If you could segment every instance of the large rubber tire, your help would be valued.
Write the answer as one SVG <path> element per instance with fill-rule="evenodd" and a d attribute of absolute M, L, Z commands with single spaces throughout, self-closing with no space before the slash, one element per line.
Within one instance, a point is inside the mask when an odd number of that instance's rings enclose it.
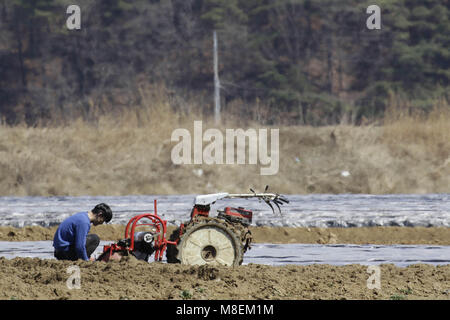
<path fill-rule="evenodd" d="M 213 265 L 237 266 L 243 263 L 243 246 L 241 242 L 240 237 L 228 223 L 215 219 L 211 220 L 203 220 L 191 225 L 186 228 L 185 233 L 181 236 L 180 241 L 177 247 L 178 253 L 177 258 L 182 264 L 191 265 L 202 265 L 206 264 Z"/>

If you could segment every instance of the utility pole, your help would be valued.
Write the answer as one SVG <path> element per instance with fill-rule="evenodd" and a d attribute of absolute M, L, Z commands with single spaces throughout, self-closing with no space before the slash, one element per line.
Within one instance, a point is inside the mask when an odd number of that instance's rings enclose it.
<path fill-rule="evenodd" d="M 213 31 L 214 53 L 214 85 L 215 91 L 214 89 L 215 110 L 215 124 L 219 124 L 221 120 L 220 113 L 221 106 L 220 105 L 220 84 L 218 72 L 218 62 L 217 37 L 216 30 Z"/>

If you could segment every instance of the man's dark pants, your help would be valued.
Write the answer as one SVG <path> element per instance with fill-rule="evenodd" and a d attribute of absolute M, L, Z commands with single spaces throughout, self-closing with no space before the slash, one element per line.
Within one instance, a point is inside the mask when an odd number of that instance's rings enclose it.
<path fill-rule="evenodd" d="M 100 242 L 100 238 L 95 234 L 88 234 L 86 237 L 86 249 L 87 255 L 89 258 L 94 251 L 95 251 L 98 246 Z M 55 249 L 54 255 L 57 260 L 70 260 L 75 261 L 79 259 L 77 256 L 74 246 L 70 246 L 68 251 L 56 251 Z"/>

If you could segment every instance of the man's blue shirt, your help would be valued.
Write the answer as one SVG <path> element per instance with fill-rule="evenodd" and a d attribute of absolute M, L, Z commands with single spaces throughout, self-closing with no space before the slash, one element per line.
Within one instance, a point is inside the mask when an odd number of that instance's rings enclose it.
<path fill-rule="evenodd" d="M 70 246 L 73 246 L 77 254 L 78 258 L 85 260 L 89 260 L 86 250 L 86 237 L 90 230 L 91 223 L 88 216 L 88 212 L 80 212 L 71 216 L 62 222 L 58 228 L 54 236 L 53 243 L 54 248 L 59 251 L 68 251 Z"/>

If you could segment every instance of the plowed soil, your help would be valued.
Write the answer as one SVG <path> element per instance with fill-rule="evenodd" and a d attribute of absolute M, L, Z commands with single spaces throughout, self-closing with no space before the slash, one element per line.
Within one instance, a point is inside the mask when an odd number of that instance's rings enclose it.
<path fill-rule="evenodd" d="M 357 265 L 335 266 L 318 264 L 305 266 L 271 266 L 251 264 L 237 267 L 207 266 L 188 266 L 155 262 L 149 263 L 137 260 L 133 257 L 126 257 L 120 261 L 104 262 L 85 262 L 80 260 L 76 262 L 25 258 L 8 259 L 0 257 L 0 299 L 30 299 L 35 300 L 46 299 L 164 299 L 193 299 L 198 300 L 209 299 L 263 299 L 267 300 L 284 299 L 292 300 L 305 299 L 450 299 L 450 266 L 414 265 L 403 268 L 388 264 L 380 266 L 380 289 L 368 288 L 368 282 L 371 275 L 367 266 Z M 251 229 L 256 242 L 287 243 L 320 243 L 429 244 L 450 245 L 450 228 L 416 228 L 394 227 L 352 228 L 277 228 L 260 227 Z M 20 228 L 0 227 L 0 241 L 22 241 L 51 240 L 56 228 L 30 227 Z M 104 240 L 117 240 L 123 237 L 124 226 L 118 225 L 91 227 L 91 232 L 96 233 Z M 74 289 L 68 282 L 72 274 L 68 268 L 75 265 L 80 268 L 80 289 Z"/>
<path fill-rule="evenodd" d="M 366 266 L 357 265 L 335 266 L 328 265 L 286 266 L 277 267 L 251 264 L 237 267 L 189 266 L 160 263 L 148 263 L 137 260 L 133 257 L 127 257 L 119 262 L 98 262 L 42 260 L 37 258 L 17 258 L 10 260 L 0 257 L 0 299 L 122 299 L 243 299 L 247 300 L 260 299 L 270 300 L 283 299 L 450 299 L 450 266 L 413 265 L 406 268 L 395 267 L 389 264 L 380 266 L 380 289 L 370 289 L 367 285 L 370 275 Z M 80 268 L 80 289 L 69 289 L 71 273 L 69 267 L 75 265 Z"/>

